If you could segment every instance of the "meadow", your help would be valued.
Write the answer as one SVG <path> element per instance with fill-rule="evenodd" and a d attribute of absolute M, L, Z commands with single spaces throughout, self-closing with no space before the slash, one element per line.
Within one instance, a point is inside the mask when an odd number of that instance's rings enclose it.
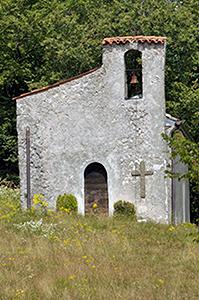
<path fill-rule="evenodd" d="M 0 191 L 0 299 L 4 300 L 11 299 L 44 299 L 101 300 L 106 299 L 123 300 L 134 299 L 138 300 L 167 299 L 179 300 L 188 299 L 199 299 L 199 235 L 198 228 L 192 224 L 182 224 L 177 226 L 156 224 L 151 222 L 145 223 L 136 222 L 129 217 L 107 217 L 100 215 L 94 215 L 87 217 L 75 216 L 62 212 L 58 213 L 50 211 L 48 212 L 39 210 L 30 212 L 21 210 L 19 202 L 19 190 L 1 186 Z"/>

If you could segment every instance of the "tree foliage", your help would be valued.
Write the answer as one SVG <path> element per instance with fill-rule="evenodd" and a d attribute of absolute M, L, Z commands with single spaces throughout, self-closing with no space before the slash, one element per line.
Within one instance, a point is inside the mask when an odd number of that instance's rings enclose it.
<path fill-rule="evenodd" d="M 198 22 L 199 16 L 198 1 L 192 0 L 141 0 L 75 0 L 1 0 L 0 7 L 0 66 L 1 70 L 0 79 L 0 163 L 1 175 L 5 176 L 17 174 L 17 163 L 15 117 L 15 106 L 10 98 L 25 92 L 83 72 L 101 64 L 101 41 L 105 36 L 128 35 L 156 35 L 167 36 L 166 77 L 166 95 L 168 112 L 179 118 L 185 119 L 196 143 L 199 139 L 198 129 L 199 109 L 198 75 L 199 47 Z"/>
<path fill-rule="evenodd" d="M 176 131 L 174 135 L 175 136 L 169 137 L 165 135 L 164 136 L 164 137 L 167 141 L 169 145 L 172 150 L 172 154 L 171 154 L 173 159 L 177 157 L 178 155 L 180 158 L 181 162 L 188 166 L 188 172 L 185 174 L 180 174 L 182 178 L 183 177 L 187 177 L 192 184 L 194 184 L 194 188 L 199 194 L 199 148 L 197 143 L 191 141 L 182 135 L 182 133 L 178 131 Z M 172 170 L 170 176 L 174 176 L 176 174 L 172 174 Z"/>
<path fill-rule="evenodd" d="M 167 174 L 172 178 L 177 176 L 180 179 L 184 177 L 188 178 L 190 183 L 191 190 L 192 192 L 190 196 L 191 202 L 191 221 L 199 224 L 199 150 L 198 143 L 191 141 L 182 135 L 181 131 L 176 130 L 173 136 L 170 137 L 166 135 L 164 135 L 165 140 L 167 141 L 171 149 L 172 149 L 171 154 L 171 158 L 174 159 L 178 157 L 182 163 L 188 166 L 188 172 L 184 174 L 173 174 L 172 170 L 167 170 Z"/>

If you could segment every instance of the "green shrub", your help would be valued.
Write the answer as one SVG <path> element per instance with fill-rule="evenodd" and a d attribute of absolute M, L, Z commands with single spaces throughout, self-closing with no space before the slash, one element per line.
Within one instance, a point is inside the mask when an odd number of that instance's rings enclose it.
<path fill-rule="evenodd" d="M 63 195 L 59 195 L 57 198 L 56 207 L 57 211 L 63 211 L 69 213 L 73 212 L 77 212 L 78 209 L 78 205 L 77 200 L 75 196 L 71 194 L 68 194 L 64 193 Z"/>
<path fill-rule="evenodd" d="M 132 217 L 136 219 L 136 212 L 135 208 L 133 204 L 129 202 L 121 200 L 117 201 L 114 205 L 114 215 L 117 216 L 125 216 Z"/>

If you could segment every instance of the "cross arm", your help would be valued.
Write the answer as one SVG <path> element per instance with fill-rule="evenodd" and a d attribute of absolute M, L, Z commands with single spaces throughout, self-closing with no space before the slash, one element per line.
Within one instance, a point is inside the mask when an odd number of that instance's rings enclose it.
<path fill-rule="evenodd" d="M 135 170 L 131 172 L 131 175 L 134 176 L 140 176 L 140 172 L 136 170 Z"/>
<path fill-rule="evenodd" d="M 147 171 L 146 170 L 145 175 L 153 175 L 155 173 L 152 171 Z"/>

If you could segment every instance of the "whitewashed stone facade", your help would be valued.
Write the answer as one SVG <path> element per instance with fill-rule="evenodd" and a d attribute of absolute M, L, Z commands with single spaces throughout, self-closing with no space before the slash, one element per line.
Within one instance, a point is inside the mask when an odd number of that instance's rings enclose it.
<path fill-rule="evenodd" d="M 31 195 L 38 193 L 43 193 L 47 199 L 51 208 L 55 208 L 57 196 L 65 192 L 74 194 L 78 201 L 79 212 L 84 214 L 85 210 L 84 191 L 84 171 L 90 163 L 97 162 L 103 165 L 107 171 L 108 191 L 108 204 L 109 214 L 113 214 L 113 203 L 120 199 L 133 202 L 136 206 L 138 217 L 142 219 L 150 219 L 160 222 L 167 223 L 171 221 L 172 195 L 172 185 L 171 180 L 165 177 L 165 170 L 170 163 L 169 150 L 161 135 L 165 130 L 165 105 L 164 82 L 165 56 L 165 39 L 158 38 L 150 39 L 142 36 L 142 40 L 136 39 L 126 40 L 119 38 L 116 43 L 108 40 L 103 47 L 103 62 L 102 67 L 81 77 L 69 81 L 58 83 L 53 86 L 18 97 L 17 102 L 17 119 L 19 163 L 21 186 L 21 200 L 24 206 L 26 205 L 27 182 L 26 153 L 26 128 L 30 127 L 30 153 Z M 125 99 L 125 71 L 124 54 L 131 49 L 139 50 L 142 54 L 142 75 L 143 93 L 142 98 Z M 139 169 L 141 160 L 145 163 L 146 171 L 150 170 L 154 173 L 145 177 L 145 196 L 141 197 L 140 176 L 132 176 L 132 172 Z M 188 214 L 184 221 L 188 220 Z"/>

